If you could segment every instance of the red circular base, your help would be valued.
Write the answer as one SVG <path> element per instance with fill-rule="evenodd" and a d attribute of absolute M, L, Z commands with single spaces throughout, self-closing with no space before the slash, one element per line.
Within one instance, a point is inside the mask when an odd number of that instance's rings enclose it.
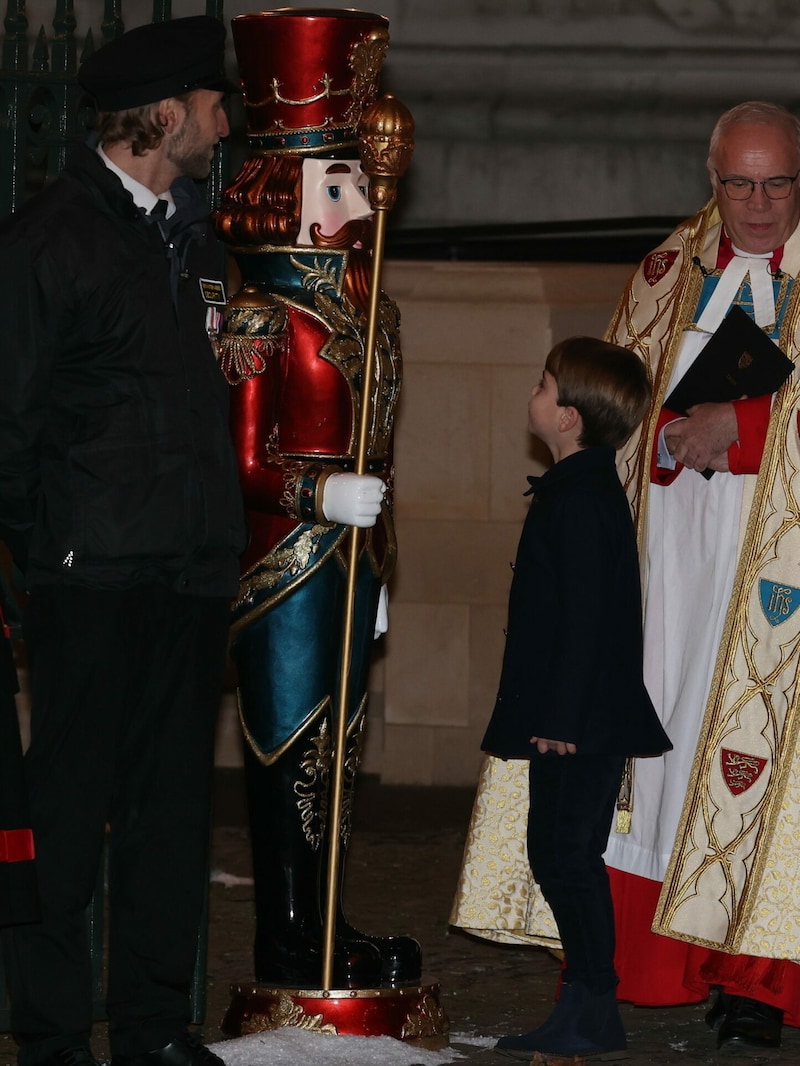
<path fill-rule="evenodd" d="M 439 1003 L 439 984 L 432 982 L 383 989 L 322 990 L 279 988 L 256 984 L 231 985 L 232 1000 L 221 1026 L 223 1032 L 230 1036 L 242 1036 L 288 1026 L 340 1035 L 389 1036 L 435 1050 L 448 1045 L 449 1019 Z"/>

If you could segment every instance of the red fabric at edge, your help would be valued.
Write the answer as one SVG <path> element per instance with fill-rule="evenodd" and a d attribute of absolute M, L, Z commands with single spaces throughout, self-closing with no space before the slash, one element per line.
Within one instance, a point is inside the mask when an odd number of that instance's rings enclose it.
<path fill-rule="evenodd" d="M 6 862 L 10 863 L 30 860 L 34 858 L 34 847 L 33 834 L 30 829 L 18 829 L 14 830 L 0 830 L 0 862 Z"/>
<path fill-rule="evenodd" d="M 742 955 L 732 955 L 700 947 L 653 933 L 650 929 L 661 887 L 660 883 L 608 867 L 608 872 L 614 901 L 617 945 L 615 963 L 620 980 L 617 991 L 618 998 L 642 1006 L 664 1006 L 702 1002 L 708 997 L 710 985 L 720 985 L 729 993 L 753 998 L 784 1010 L 786 1024 L 800 1028 L 800 966 L 787 960 L 774 960 Z"/>

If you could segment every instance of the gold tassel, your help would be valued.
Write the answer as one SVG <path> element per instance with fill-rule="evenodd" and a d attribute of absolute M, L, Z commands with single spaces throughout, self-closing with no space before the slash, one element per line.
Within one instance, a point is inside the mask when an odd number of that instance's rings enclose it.
<path fill-rule="evenodd" d="M 617 810 L 615 832 L 622 834 L 629 834 L 631 829 L 633 802 L 634 758 L 626 759 L 616 806 Z"/>
<path fill-rule="evenodd" d="M 616 819 L 616 832 L 618 833 L 625 834 L 630 833 L 631 825 L 631 811 L 627 809 L 622 809 L 618 808 Z"/>

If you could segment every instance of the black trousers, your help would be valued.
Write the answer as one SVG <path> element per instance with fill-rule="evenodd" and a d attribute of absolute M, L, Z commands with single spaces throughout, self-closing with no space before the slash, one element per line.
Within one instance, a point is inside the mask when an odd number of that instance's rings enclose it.
<path fill-rule="evenodd" d="M 0 926 L 33 921 L 39 917 L 34 863 L 28 856 L 27 843 L 30 832 L 30 821 L 24 777 L 21 741 L 14 695 L 18 691 L 11 641 L 0 632 Z"/>
<path fill-rule="evenodd" d="M 617 977 L 614 967 L 615 933 L 613 908 L 606 868 L 602 857 L 606 847 L 625 760 L 623 756 L 561 755 L 534 753 L 530 761 L 530 809 L 528 825 L 528 855 L 533 875 L 552 910 L 560 933 L 566 961 L 564 981 L 579 981 L 600 994 L 616 986 Z"/>
<path fill-rule="evenodd" d="M 12 1027 L 20 1045 L 20 1065 L 30 1066 L 63 1047 L 87 1043 L 91 1027 L 91 970 L 84 915 L 95 881 L 105 835 L 109 827 L 109 977 L 107 1006 L 112 1053 L 134 1054 L 164 1045 L 185 1028 L 190 1017 L 189 998 L 208 860 L 209 818 L 215 721 L 225 669 L 229 603 L 225 599 L 181 596 L 155 582 L 116 592 L 55 585 L 32 589 L 24 623 L 32 686 L 32 741 L 25 760 L 42 909 L 42 922 L 7 930 L 2 941 L 12 1005 Z"/>

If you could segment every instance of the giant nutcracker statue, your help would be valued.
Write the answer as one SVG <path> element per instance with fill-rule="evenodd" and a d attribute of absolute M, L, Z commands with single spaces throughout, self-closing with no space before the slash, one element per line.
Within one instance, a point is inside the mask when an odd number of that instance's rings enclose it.
<path fill-rule="evenodd" d="M 409 936 L 371 937 L 351 927 L 341 910 L 341 882 L 350 827 L 350 805 L 365 721 L 370 648 L 385 616 L 385 586 L 394 564 L 391 435 L 401 378 L 398 310 L 383 292 L 371 290 L 373 214 L 359 152 L 358 123 L 375 100 L 378 77 L 388 43 L 387 21 L 381 16 L 351 10 L 283 9 L 236 17 L 231 23 L 247 109 L 250 155 L 214 215 L 218 233 L 227 242 L 242 278 L 237 294 L 229 301 L 219 342 L 219 360 L 232 389 L 232 423 L 251 535 L 232 627 L 232 654 L 237 667 L 256 893 L 255 976 L 260 987 L 392 990 L 421 981 L 420 945 Z"/>

